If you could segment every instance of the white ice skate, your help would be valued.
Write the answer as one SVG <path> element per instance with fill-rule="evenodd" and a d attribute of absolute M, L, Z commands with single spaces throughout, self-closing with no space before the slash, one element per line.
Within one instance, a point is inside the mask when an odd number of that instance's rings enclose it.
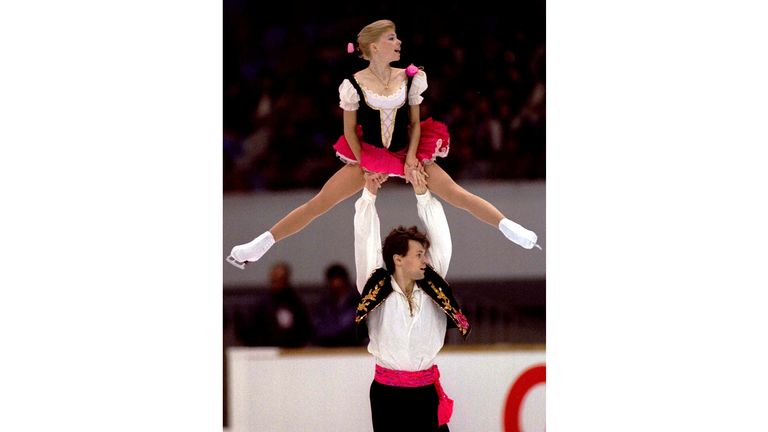
<path fill-rule="evenodd" d="M 537 243 L 537 236 L 533 231 L 529 230 L 514 222 L 506 218 L 505 218 L 500 221 L 498 228 L 508 239 L 526 249 L 531 249 L 534 247 L 541 248 Z"/>
<path fill-rule="evenodd" d="M 242 269 L 250 262 L 254 262 L 261 258 L 275 243 L 274 238 L 270 232 L 267 231 L 247 244 L 235 246 L 232 250 L 226 261 L 236 267 Z"/>

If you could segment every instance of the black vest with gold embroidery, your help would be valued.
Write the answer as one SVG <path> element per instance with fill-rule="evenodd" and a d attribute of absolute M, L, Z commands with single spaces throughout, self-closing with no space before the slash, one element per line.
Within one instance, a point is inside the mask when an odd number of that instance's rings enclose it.
<path fill-rule="evenodd" d="M 362 126 L 362 140 L 367 143 L 374 146 L 384 148 L 381 118 L 381 111 L 368 105 L 364 92 L 353 75 L 349 80 L 358 93 L 360 98 L 359 108 L 357 114 L 357 123 Z M 402 105 L 397 108 L 395 115 L 392 136 L 389 147 L 386 149 L 391 152 L 395 152 L 405 149 L 409 143 L 408 129 L 410 122 L 410 107 L 408 103 L 408 96 L 412 81 L 412 77 L 408 77 L 406 84 L 406 95 L 405 100 Z"/>
<path fill-rule="evenodd" d="M 420 287 L 444 312 L 450 318 L 447 322 L 447 328 L 457 328 L 461 335 L 466 339 L 471 329 L 470 325 L 453 295 L 452 290 L 446 281 L 429 266 L 426 266 L 424 279 L 417 281 Z M 391 274 L 384 268 L 378 268 L 367 281 L 357 308 L 355 321 L 358 325 L 372 311 L 381 304 L 394 290 L 391 283 Z"/>

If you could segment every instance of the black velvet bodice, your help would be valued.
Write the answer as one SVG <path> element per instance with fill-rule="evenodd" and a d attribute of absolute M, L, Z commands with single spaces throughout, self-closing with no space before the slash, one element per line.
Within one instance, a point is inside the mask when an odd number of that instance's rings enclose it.
<path fill-rule="evenodd" d="M 369 105 L 366 100 L 364 92 L 353 76 L 349 80 L 358 93 L 360 98 L 359 108 L 357 112 L 357 121 L 362 127 L 362 141 L 374 146 L 384 148 L 381 116 L 382 114 L 380 110 Z M 412 81 L 412 77 L 407 77 L 405 102 L 396 110 L 392 137 L 388 150 L 391 152 L 396 152 L 407 148 L 408 144 L 409 109 L 408 98 Z"/>

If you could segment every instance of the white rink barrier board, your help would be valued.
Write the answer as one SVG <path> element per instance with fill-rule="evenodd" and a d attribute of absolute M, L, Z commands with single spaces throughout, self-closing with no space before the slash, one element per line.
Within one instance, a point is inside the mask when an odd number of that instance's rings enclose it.
<path fill-rule="evenodd" d="M 283 350 L 275 348 L 229 348 L 227 352 L 229 400 L 229 431 L 234 432 L 274 432 L 317 431 L 352 432 L 371 431 L 369 392 L 374 373 L 374 359 L 364 348 Z M 544 345 L 526 346 L 506 345 L 502 346 L 447 346 L 436 360 L 441 372 L 441 383 L 447 395 L 455 401 L 453 416 L 449 425 L 451 432 L 543 432 L 545 428 L 546 373 Z"/>

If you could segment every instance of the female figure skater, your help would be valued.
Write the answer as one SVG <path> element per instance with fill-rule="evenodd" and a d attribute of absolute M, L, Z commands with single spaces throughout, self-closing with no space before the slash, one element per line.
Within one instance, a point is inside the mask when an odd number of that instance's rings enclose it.
<path fill-rule="evenodd" d="M 365 183 L 364 172 L 383 173 L 404 178 L 408 183 L 415 173 L 428 177 L 428 186 L 431 191 L 452 205 L 468 211 L 478 219 L 498 229 L 510 240 L 526 249 L 536 247 L 537 235 L 505 217 L 498 209 L 485 200 L 467 191 L 456 183 L 434 160 L 448 155 L 449 137 L 446 125 L 429 119 L 420 123 L 421 94 L 428 87 L 426 73 L 412 65 L 405 69 L 393 68 L 389 64 L 400 59 L 401 42 L 395 32 L 395 24 L 388 20 L 379 20 L 364 27 L 358 34 L 357 45 L 362 57 L 370 62 L 368 67 L 352 75 L 351 79 L 345 79 L 339 88 L 340 106 L 344 111 L 343 118 L 344 132 L 334 146 L 337 154 L 346 164 L 331 177 L 316 196 L 292 211 L 267 231 L 248 243 L 233 247 L 226 261 L 239 268 L 244 268 L 245 264 L 259 260 L 273 244 L 301 230 L 317 217 L 361 190 Z"/>

